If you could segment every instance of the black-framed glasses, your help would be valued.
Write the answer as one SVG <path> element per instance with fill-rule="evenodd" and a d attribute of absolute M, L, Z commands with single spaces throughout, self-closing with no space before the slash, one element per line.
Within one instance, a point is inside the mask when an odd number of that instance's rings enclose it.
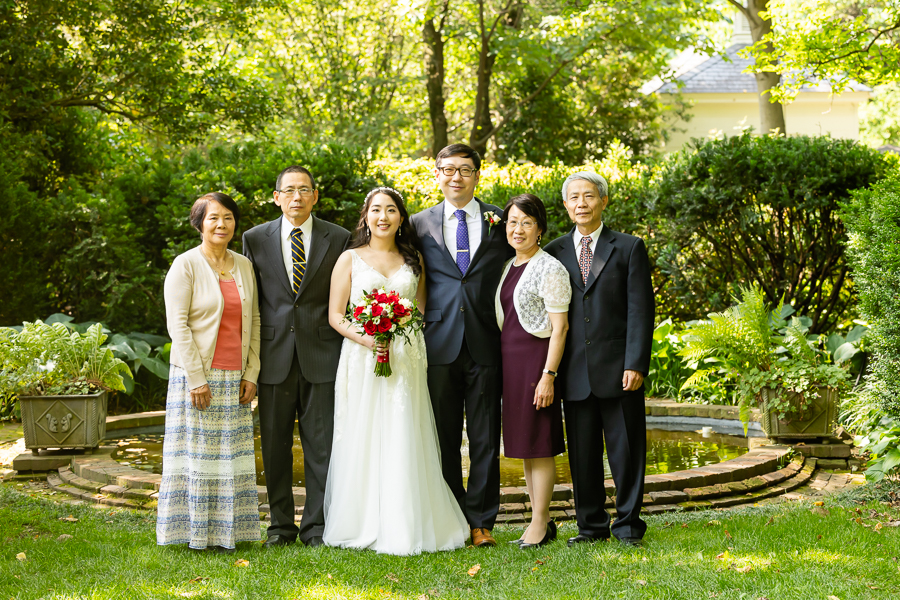
<path fill-rule="evenodd" d="M 458 171 L 462 177 L 471 177 L 477 170 L 467 166 L 463 166 L 458 168 L 454 166 L 446 166 L 444 167 L 438 167 L 438 170 L 446 176 L 451 177 Z"/>
<path fill-rule="evenodd" d="M 302 197 L 310 197 L 314 190 L 308 187 L 304 187 L 296 188 L 290 187 L 280 190 L 274 190 L 277 192 L 291 198 L 298 194 Z"/>

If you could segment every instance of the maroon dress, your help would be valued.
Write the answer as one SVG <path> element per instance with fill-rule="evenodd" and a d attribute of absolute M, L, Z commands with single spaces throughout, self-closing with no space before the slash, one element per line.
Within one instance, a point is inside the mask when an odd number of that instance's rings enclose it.
<path fill-rule="evenodd" d="M 554 402 L 548 407 L 537 410 L 533 403 L 536 386 L 542 377 L 549 349 L 550 338 L 537 338 L 523 329 L 518 318 L 513 301 L 515 287 L 526 267 L 527 263 L 517 267 L 512 265 L 501 287 L 500 299 L 504 315 L 503 328 L 501 334 L 501 347 L 503 371 L 502 422 L 504 453 L 506 457 L 524 459 L 552 457 L 565 452 L 560 398 L 558 385 L 554 385 Z"/>

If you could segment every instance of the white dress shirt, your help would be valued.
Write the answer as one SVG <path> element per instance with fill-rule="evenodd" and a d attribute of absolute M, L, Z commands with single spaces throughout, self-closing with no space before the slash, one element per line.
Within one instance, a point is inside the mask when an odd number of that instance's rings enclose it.
<path fill-rule="evenodd" d="M 291 240 L 291 234 L 295 228 L 285 216 L 282 216 L 281 229 L 282 254 L 285 267 L 289 282 L 293 283 L 293 264 Z M 300 225 L 301 234 L 306 258 L 308 263 L 310 254 L 311 244 L 311 238 L 313 223 L 312 215 L 310 215 L 304 223 Z"/>
<path fill-rule="evenodd" d="M 469 253 L 470 265 L 481 242 L 482 233 L 481 212 L 478 202 L 473 198 L 463 209 L 466 213 L 466 221 L 469 237 Z M 451 202 L 444 200 L 444 207 L 443 232 L 445 245 L 455 263 L 457 252 L 457 233 L 458 223 L 455 213 L 457 209 Z"/>
<path fill-rule="evenodd" d="M 580 261 L 582 242 L 582 238 L 587 237 L 580 233 L 576 226 L 573 236 L 574 241 L 576 258 Z M 595 231 L 590 234 L 591 240 L 589 246 L 591 250 L 592 256 L 595 254 L 597 242 L 603 228 L 603 224 L 601 221 L 601 224 Z"/>

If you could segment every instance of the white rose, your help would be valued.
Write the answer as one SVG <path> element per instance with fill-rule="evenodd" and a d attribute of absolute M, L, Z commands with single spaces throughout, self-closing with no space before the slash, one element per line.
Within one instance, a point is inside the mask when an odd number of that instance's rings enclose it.
<path fill-rule="evenodd" d="M 413 305 L 412 301 L 406 298 L 401 298 L 399 302 L 401 305 L 407 309 L 411 309 Z"/>

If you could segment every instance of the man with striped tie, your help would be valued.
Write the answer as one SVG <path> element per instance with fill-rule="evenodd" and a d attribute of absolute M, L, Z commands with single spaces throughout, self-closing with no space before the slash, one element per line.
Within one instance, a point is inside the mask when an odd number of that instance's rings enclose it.
<path fill-rule="evenodd" d="M 271 520 L 265 545 L 269 547 L 292 544 L 298 537 L 308 546 L 321 545 L 324 528 L 324 495 L 333 437 L 334 383 L 343 338 L 329 325 L 327 313 L 331 273 L 350 236 L 347 230 L 311 215 L 318 198 L 318 191 L 312 174 L 302 166 L 290 166 L 277 176 L 273 200 L 283 213 L 278 218 L 250 229 L 243 235 L 243 252 L 253 262 L 256 271 L 261 327 L 259 406 L 262 451 Z M 293 469 L 293 428 L 298 421 L 304 459 L 306 500 L 300 528 L 294 524 Z"/>
<path fill-rule="evenodd" d="M 428 383 L 441 453 L 443 475 L 470 524 L 473 546 L 494 546 L 496 542 L 491 534 L 499 508 L 500 401 L 502 374 L 500 363 L 500 333 L 494 310 L 494 297 L 506 260 L 515 253 L 507 242 L 503 224 L 497 224 L 504 210 L 473 197 L 479 179 L 481 159 L 477 151 L 465 144 L 453 144 L 441 150 L 436 157 L 435 178 L 444 196 L 444 201 L 411 217 L 424 259 L 428 299 L 424 316 L 426 327 L 424 332 L 428 361 Z M 462 484 L 461 447 L 464 419 L 469 445 L 470 468 L 467 488 Z"/>

